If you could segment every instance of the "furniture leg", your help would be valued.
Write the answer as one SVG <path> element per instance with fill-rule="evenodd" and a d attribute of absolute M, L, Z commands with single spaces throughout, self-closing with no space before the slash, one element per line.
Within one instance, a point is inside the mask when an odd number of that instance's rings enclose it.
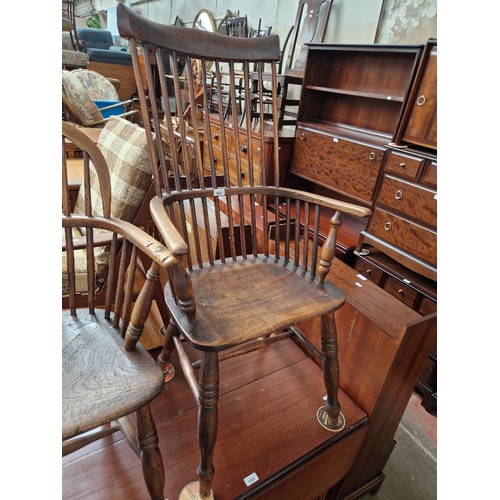
<path fill-rule="evenodd" d="M 323 359 L 323 375 L 327 396 L 325 406 L 318 410 L 318 418 L 321 424 L 330 431 L 340 431 L 345 425 L 344 417 L 340 411 L 340 405 L 338 400 L 339 378 L 338 344 L 336 327 L 333 313 L 321 317 L 321 336 Z"/>
<path fill-rule="evenodd" d="M 164 500 L 164 493 L 165 475 L 163 462 L 160 450 L 158 444 L 158 438 L 156 428 L 149 405 L 147 405 L 137 410 L 137 422 L 138 440 L 141 451 L 141 459 L 143 472 L 146 484 L 152 500 Z"/>
<path fill-rule="evenodd" d="M 201 457 L 198 469 L 199 487 L 199 493 L 202 498 L 210 498 L 211 494 L 211 486 L 214 474 L 213 455 L 217 433 L 218 415 L 217 410 L 219 377 L 218 352 L 203 352 L 200 380 L 198 424 L 198 435 Z"/>

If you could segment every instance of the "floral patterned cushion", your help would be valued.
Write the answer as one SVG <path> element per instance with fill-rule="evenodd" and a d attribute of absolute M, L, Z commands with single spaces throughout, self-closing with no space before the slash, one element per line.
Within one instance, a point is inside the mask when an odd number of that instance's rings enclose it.
<path fill-rule="evenodd" d="M 62 88 L 63 94 L 72 113 L 81 125 L 88 125 L 94 122 L 102 121 L 102 115 L 98 108 L 78 78 L 73 72 L 66 70 L 62 70 Z"/>
<path fill-rule="evenodd" d="M 113 84 L 105 77 L 99 73 L 92 70 L 84 69 L 79 69 L 72 72 L 80 81 L 93 100 L 116 101 L 120 100 L 117 92 Z"/>

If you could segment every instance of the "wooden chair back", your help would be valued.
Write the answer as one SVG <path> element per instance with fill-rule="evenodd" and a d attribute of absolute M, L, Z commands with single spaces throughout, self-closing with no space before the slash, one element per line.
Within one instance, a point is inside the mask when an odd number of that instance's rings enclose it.
<path fill-rule="evenodd" d="M 231 37 L 231 42 L 223 35 L 152 23 L 119 4 L 118 26 L 121 36 L 129 40 L 141 106 L 154 172 L 154 181 L 157 198 L 151 203 L 162 203 L 169 197 L 167 210 L 182 237 L 191 247 L 186 256 L 189 268 L 219 259 L 235 259 L 237 255 L 274 254 L 277 259 L 281 253 L 308 272 L 318 266 L 320 245 L 325 240 L 320 237 L 320 214 L 323 209 L 332 217 L 338 209 L 364 217 L 367 209 L 306 193 L 299 193 L 279 187 L 281 176 L 279 169 L 278 118 L 276 67 L 280 57 L 279 36 L 248 38 Z M 160 78 L 160 99 L 150 100 L 151 109 L 147 110 L 143 79 L 144 72 L 147 79 L 147 87 L 151 88 L 156 66 L 160 75 L 165 75 L 163 58 L 166 53 L 171 59 L 170 67 L 177 67 L 180 59 L 187 61 L 183 78 L 173 72 L 173 95 L 168 93 L 168 78 Z M 226 121 L 221 98 L 218 112 L 210 111 L 211 92 L 221 92 L 220 86 L 210 85 L 209 66 L 214 73 L 216 81 L 224 81 L 225 91 L 229 93 L 233 109 Z M 271 120 L 264 119 L 264 106 L 256 112 L 261 118 L 253 121 L 249 112 L 254 94 L 262 96 L 265 89 L 271 91 Z M 236 108 L 237 94 L 241 90 L 244 96 L 243 105 L 247 112 L 241 126 Z M 163 113 L 159 103 L 174 103 L 168 113 Z M 138 57 L 140 53 L 149 54 L 145 69 Z M 265 64 L 271 67 L 271 77 L 264 76 Z M 270 137 L 272 141 L 271 152 L 264 142 Z M 255 80 L 251 81 L 250 75 L 256 64 Z M 267 164 L 273 165 L 272 171 L 268 171 Z M 337 215 L 334 226 L 339 224 Z M 199 68 L 199 74 L 192 68 Z"/>
<path fill-rule="evenodd" d="M 307 58 L 307 43 L 322 43 L 325 35 L 333 0 L 299 0 L 295 21 L 290 37 L 290 44 L 287 51 L 284 73 L 296 76 L 302 76 Z"/>

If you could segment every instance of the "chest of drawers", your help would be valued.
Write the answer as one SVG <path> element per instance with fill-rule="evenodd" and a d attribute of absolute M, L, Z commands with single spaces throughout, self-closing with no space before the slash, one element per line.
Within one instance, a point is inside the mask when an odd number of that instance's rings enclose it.
<path fill-rule="evenodd" d="M 224 175 L 224 161 L 227 161 L 228 169 L 227 173 L 229 184 L 233 186 L 249 186 L 253 181 L 253 185 L 274 185 L 273 135 L 271 125 L 262 141 L 260 135 L 253 130 L 249 134 L 245 128 L 239 128 L 236 133 L 230 123 L 226 122 L 222 126 L 218 115 L 209 118 L 210 133 L 212 138 L 212 153 L 215 171 L 220 175 Z M 280 149 L 280 172 L 286 172 L 286 166 L 290 161 L 294 139 L 294 133 L 292 127 L 283 127 L 278 138 Z M 205 146 L 203 161 L 206 171 L 210 171 L 210 151 Z M 250 163 L 254 168 L 254 179 L 250 179 Z M 237 149 L 240 155 L 235 155 Z M 280 179 L 281 185 L 283 185 L 283 179 Z M 236 157 L 239 156 L 239 163 Z"/>
<path fill-rule="evenodd" d="M 436 279 L 437 267 L 437 193 L 435 185 L 437 162 L 435 157 L 427 155 L 406 153 L 402 154 L 396 150 L 389 149 L 385 162 L 383 174 L 374 207 L 373 214 L 360 239 L 361 244 L 369 243 L 385 252 L 410 269 L 432 279 Z"/>

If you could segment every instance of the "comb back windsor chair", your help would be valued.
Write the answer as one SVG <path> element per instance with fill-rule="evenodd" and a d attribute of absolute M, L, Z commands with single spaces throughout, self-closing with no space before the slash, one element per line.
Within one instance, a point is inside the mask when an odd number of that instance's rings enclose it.
<path fill-rule="evenodd" d="M 164 295 L 171 317 L 159 363 L 166 363 L 173 349 L 177 349 L 187 381 L 198 403 L 198 438 L 201 455 L 197 482 L 187 485 L 183 493 L 197 491 L 201 498 L 211 498 L 214 473 L 213 454 L 216 441 L 219 361 L 291 335 L 297 335 L 293 326 L 315 317 L 322 317 L 322 362 L 327 398 L 321 412 L 324 426 L 333 432 L 341 432 L 345 424 L 337 396 L 339 382 L 336 331 L 333 313 L 343 305 L 345 297 L 341 290 L 325 280 L 335 254 L 337 232 L 341 222 L 340 211 L 364 218 L 370 214 L 369 209 L 308 193 L 279 187 L 278 113 L 276 87 L 276 66 L 279 56 L 279 37 L 240 38 L 161 24 L 148 20 L 119 3 L 117 12 L 120 35 L 129 40 L 152 161 L 156 194 L 150 204 L 151 214 L 166 245 L 180 264 L 171 266 Z M 187 96 L 182 93 L 179 76 L 173 75 L 175 106 L 162 118 L 161 110 L 152 101 L 151 120 L 147 115 L 142 74 L 152 83 L 153 71 L 149 64 L 142 73 L 137 56 L 140 51 L 155 57 L 160 75 L 164 75 L 163 55 L 169 53 L 175 68 L 180 57 L 186 57 L 185 88 L 190 89 Z M 258 122 L 252 124 L 250 109 L 251 99 L 245 99 L 246 120 L 240 128 L 235 103 L 240 77 L 244 75 L 243 95 L 252 95 L 251 68 L 257 67 L 253 90 L 262 93 L 264 64 L 271 64 L 273 92 L 273 121 L 265 122 L 262 108 Z M 220 127 L 214 134 L 209 127 L 210 92 L 219 90 L 208 85 L 207 62 L 219 81 L 224 70 L 233 108 L 230 123 L 233 133 L 226 132 L 222 104 L 215 115 Z M 186 165 L 188 150 L 194 151 L 196 184 L 182 169 L 182 158 L 166 159 L 165 144 L 174 144 L 181 142 Z M 274 185 L 261 185 L 268 177 L 263 156 L 265 127 L 273 130 Z M 322 209 L 330 216 L 330 231 L 323 245 L 319 245 L 319 222 Z M 193 60 L 201 60 L 201 100 L 194 93 Z M 201 362 L 191 363 L 182 347 L 185 341 L 201 352 Z M 166 78 L 160 78 L 162 102 L 169 102 Z M 202 163 L 204 151 L 209 163 Z M 154 136 L 164 138 L 155 143 Z M 199 379 L 194 372 L 199 367 Z"/>

